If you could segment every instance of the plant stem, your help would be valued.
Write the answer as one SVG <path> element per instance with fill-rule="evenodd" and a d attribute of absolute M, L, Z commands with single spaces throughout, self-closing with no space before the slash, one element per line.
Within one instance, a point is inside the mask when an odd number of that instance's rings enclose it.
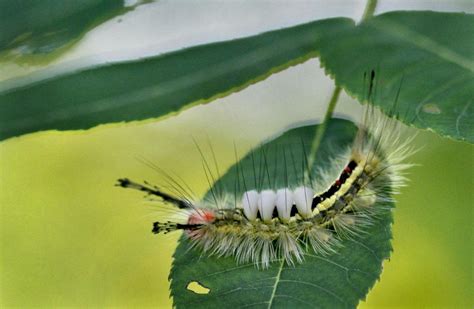
<path fill-rule="evenodd" d="M 308 170 L 311 170 L 313 164 L 315 160 L 317 151 L 321 143 L 323 137 L 327 128 L 327 125 L 332 116 L 342 89 L 340 86 L 336 86 L 333 92 L 327 109 L 322 123 L 318 127 L 317 131 L 312 143 L 311 148 L 308 159 Z"/>
<path fill-rule="evenodd" d="M 372 17 L 375 11 L 377 5 L 377 1 L 379 0 L 368 0 L 367 4 L 366 5 L 362 19 L 363 21 L 368 19 L 368 18 Z"/>
<path fill-rule="evenodd" d="M 342 88 L 340 86 L 336 86 L 332 94 L 323 122 L 318 127 L 318 129 L 312 143 L 310 152 L 308 158 L 308 164 L 306 174 L 310 173 L 316 157 L 317 152 L 319 148 L 323 137 L 326 131 L 328 122 L 332 117 Z M 362 21 L 366 20 L 373 16 L 377 5 L 377 0 L 367 0 L 366 6 L 364 10 Z"/>

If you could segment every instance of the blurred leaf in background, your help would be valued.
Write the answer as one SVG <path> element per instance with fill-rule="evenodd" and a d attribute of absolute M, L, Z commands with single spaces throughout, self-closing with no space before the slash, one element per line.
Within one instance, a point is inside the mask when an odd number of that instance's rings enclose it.
<path fill-rule="evenodd" d="M 218 97 L 227 95 L 265 78 L 272 74 L 304 61 L 316 55 L 320 40 L 326 37 L 333 37 L 351 25 L 353 21 L 343 18 L 314 22 L 286 29 L 269 32 L 252 37 L 200 46 L 141 60 L 103 66 L 48 79 L 20 87 L 0 92 L 0 139 L 40 130 L 53 129 L 68 130 L 89 128 L 103 123 L 138 120 L 159 117 L 199 103 L 208 102 Z"/>
<path fill-rule="evenodd" d="M 62 1 L 52 0 L 5 0 L 0 2 L 0 59 L 4 61 L 9 59 L 13 61 L 32 61 L 26 56 L 33 55 L 47 55 L 77 40 L 95 26 L 113 17 L 127 12 L 132 7 L 125 7 L 125 0 L 83 0 L 79 1 L 69 0 Z"/>
<path fill-rule="evenodd" d="M 391 110 L 399 87 L 403 84 L 394 113 L 407 124 L 426 129 L 460 140 L 474 141 L 474 44 L 474 15 L 457 13 L 413 12 L 392 12 L 377 16 L 356 26 L 353 21 L 345 18 L 336 18 L 313 22 L 242 39 L 199 46 L 142 60 L 103 66 L 59 76 L 51 76 L 40 81 L 0 91 L 0 139 L 40 130 L 55 129 L 86 129 L 103 123 L 138 120 L 158 117 L 229 94 L 267 77 L 271 74 L 302 62 L 321 53 L 322 64 L 337 83 L 360 100 L 364 98 L 364 74 L 377 71 L 377 92 L 373 103 Z M 443 21 L 443 31 L 432 30 Z"/>

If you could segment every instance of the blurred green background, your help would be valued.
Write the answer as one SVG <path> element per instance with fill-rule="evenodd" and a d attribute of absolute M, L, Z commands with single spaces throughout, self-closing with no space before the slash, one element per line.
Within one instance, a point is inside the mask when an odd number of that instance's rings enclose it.
<path fill-rule="evenodd" d="M 154 210 L 159 207 L 143 201 L 140 193 L 126 191 L 113 186 L 116 179 L 125 176 L 160 183 L 160 176 L 136 160 L 136 156 L 142 156 L 179 175 L 200 195 L 207 189 L 199 155 L 190 138 L 186 138 L 186 125 L 213 120 L 219 124 L 206 130 L 211 139 L 222 169 L 232 165 L 232 139 L 220 138 L 219 125 L 228 117 L 213 104 L 186 111 L 183 115 L 154 124 L 134 124 L 127 126 L 106 126 L 86 132 L 40 133 L 6 141 L 0 145 L 1 179 L 0 203 L 2 211 L 1 299 L 3 306 L 151 306 L 170 307 L 167 278 L 171 263 L 171 258 L 179 233 L 156 237 L 150 233 L 151 223 L 162 216 Z M 473 146 L 440 138 L 430 132 L 423 132 L 416 137 L 415 145 L 422 148 L 411 160 L 419 165 L 411 170 L 410 183 L 402 192 L 395 213 L 393 252 L 391 260 L 385 263 L 381 281 L 375 287 L 362 307 L 407 306 L 472 307 L 472 258 Z M 262 135 L 236 141 L 242 151 L 252 144 L 257 144 Z"/>
<path fill-rule="evenodd" d="M 239 92 L 205 105 L 197 106 L 171 117 L 126 124 L 104 125 L 87 131 L 34 133 L 0 142 L 0 206 L 1 212 L 0 303 L 2 307 L 116 306 L 155 307 L 170 308 L 168 274 L 179 233 L 158 236 L 151 234 L 151 223 L 161 218 L 165 211 L 158 211 L 159 205 L 144 200 L 140 193 L 113 187 L 117 178 L 145 179 L 158 184 L 164 180 L 157 173 L 139 162 L 138 157 L 146 158 L 185 180 L 199 196 L 209 188 L 202 170 L 200 155 L 192 141 L 193 136 L 200 144 L 211 140 L 222 172 L 234 163 L 233 143 L 242 153 L 295 124 L 320 121 L 332 90 L 332 83 L 319 68 L 318 60 L 310 60 Z M 420 151 L 410 160 L 418 165 L 410 171 L 410 182 L 399 197 L 395 212 L 393 255 L 385 264 L 382 276 L 360 308 L 401 307 L 431 307 L 470 308 L 474 307 L 472 207 L 474 203 L 474 146 L 441 138 L 434 134 L 410 129 L 408 135 L 419 133 L 413 145 Z M 0 55 L 0 81 L 50 69 L 67 70 L 73 67 L 134 58 L 211 41 L 233 38 L 318 18 L 333 16 L 360 17 L 365 1 L 353 1 L 345 3 L 317 1 L 301 2 L 289 8 L 283 0 L 269 7 L 249 1 L 234 2 L 223 8 L 210 0 L 200 7 L 181 1 L 161 1 L 138 7 L 135 11 L 109 21 L 85 35 L 77 44 L 53 57 L 34 59 L 35 55 L 22 55 L 30 58 L 27 65 L 12 60 L 12 55 Z M 442 10 L 459 10 L 469 6 L 468 2 L 403 1 L 380 1 L 378 10 L 430 8 Z M 357 119 L 361 108 L 344 94 L 335 112 L 338 117 Z M 248 23 L 241 25 L 242 15 Z"/>

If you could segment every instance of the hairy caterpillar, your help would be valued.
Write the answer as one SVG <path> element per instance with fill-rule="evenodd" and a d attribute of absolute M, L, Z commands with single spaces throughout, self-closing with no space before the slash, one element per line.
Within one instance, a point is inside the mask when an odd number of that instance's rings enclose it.
<path fill-rule="evenodd" d="M 118 186 L 136 189 L 161 198 L 165 202 L 175 206 L 177 214 L 183 215 L 186 219 L 181 222 L 170 221 L 164 222 L 154 222 L 152 233 L 165 233 L 183 229 L 192 246 L 206 254 L 220 256 L 234 256 L 238 263 L 252 262 L 266 269 L 272 261 L 283 259 L 289 264 L 302 263 L 304 259 L 304 253 L 308 247 L 318 254 L 324 255 L 336 252 L 341 239 L 354 237 L 364 232 L 364 228 L 372 223 L 381 211 L 386 211 L 393 200 L 392 196 L 405 181 L 403 171 L 409 167 L 404 161 L 411 154 L 410 139 L 401 141 L 400 126 L 397 120 L 384 115 L 373 107 L 368 107 L 351 147 L 339 152 L 338 156 L 332 159 L 329 170 L 316 171 L 319 180 L 312 179 L 313 170 L 308 172 L 297 185 L 288 186 L 288 175 L 284 186 L 277 186 L 265 165 L 267 159 L 264 154 L 260 159 L 260 168 L 255 175 L 254 185 L 246 184 L 243 175 L 239 186 L 244 188 L 242 196 L 238 197 L 225 193 L 211 191 L 212 197 L 203 201 L 195 201 L 189 198 L 166 193 L 148 183 L 140 184 L 125 178 L 119 180 Z M 284 169 L 288 168 L 287 157 L 292 151 L 283 149 Z M 207 162 L 205 161 L 209 178 L 215 180 Z M 306 169 L 310 168 L 307 162 L 307 155 L 302 144 Z M 236 173 L 236 186 L 240 179 L 239 171 Z M 304 165 L 300 171 L 305 171 Z"/>

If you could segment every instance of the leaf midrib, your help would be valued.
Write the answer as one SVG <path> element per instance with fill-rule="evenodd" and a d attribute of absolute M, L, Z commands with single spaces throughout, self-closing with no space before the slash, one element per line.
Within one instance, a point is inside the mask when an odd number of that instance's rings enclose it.
<path fill-rule="evenodd" d="M 283 269 L 284 264 L 284 260 L 282 259 L 280 262 L 277 275 L 276 275 L 275 279 L 276 279 L 274 284 L 273 287 L 272 293 L 268 302 L 268 304 L 267 309 L 270 309 L 273 303 L 273 301 L 275 297 L 277 288 L 280 281 L 280 277 Z"/>

